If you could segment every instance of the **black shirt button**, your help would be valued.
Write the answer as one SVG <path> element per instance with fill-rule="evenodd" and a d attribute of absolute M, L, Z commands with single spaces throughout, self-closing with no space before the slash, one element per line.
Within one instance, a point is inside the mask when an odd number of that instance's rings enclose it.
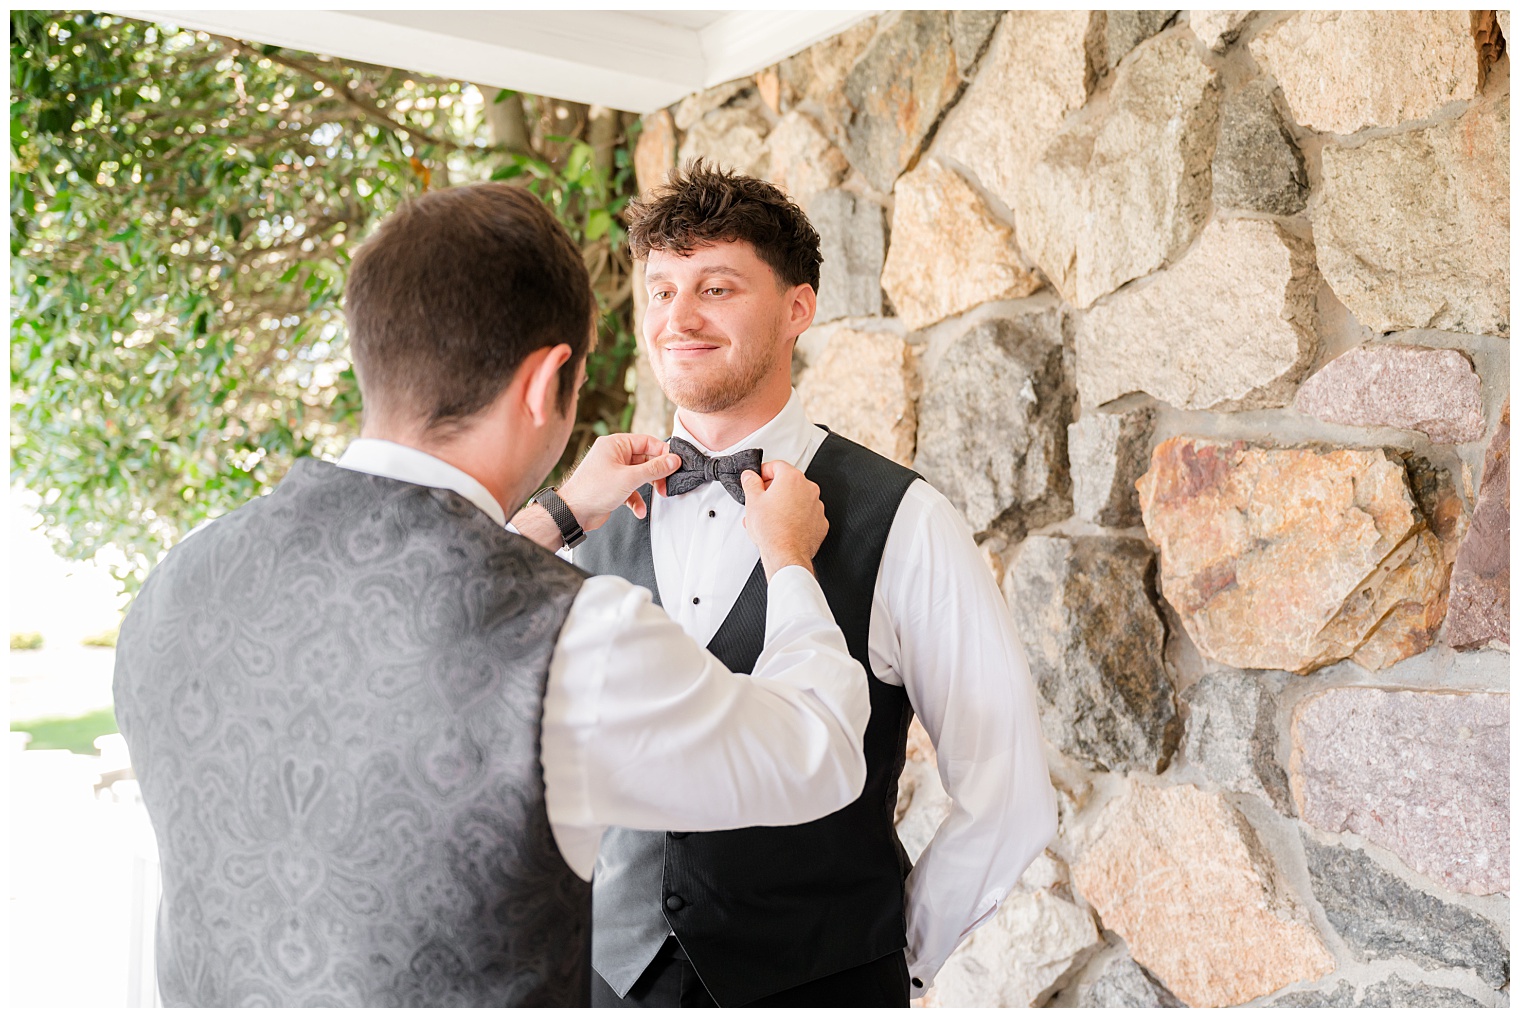
<path fill-rule="evenodd" d="M 666 898 L 665 904 L 666 908 L 671 911 L 679 911 L 684 907 L 685 903 L 683 899 L 676 895 L 672 895 Z"/>
<path fill-rule="evenodd" d="M 700 597 L 692 597 L 692 604 L 696 605 L 700 604 Z"/>
<path fill-rule="evenodd" d="M 913 987 L 922 989 L 923 983 L 920 978 L 915 977 L 911 980 Z"/>
<path fill-rule="evenodd" d="M 710 508 L 707 513 L 709 518 L 715 518 L 716 514 L 716 511 Z"/>
<path fill-rule="evenodd" d="M 668 832 L 668 836 L 673 839 L 682 839 L 687 836 L 687 832 L 681 832 L 674 831 Z"/>

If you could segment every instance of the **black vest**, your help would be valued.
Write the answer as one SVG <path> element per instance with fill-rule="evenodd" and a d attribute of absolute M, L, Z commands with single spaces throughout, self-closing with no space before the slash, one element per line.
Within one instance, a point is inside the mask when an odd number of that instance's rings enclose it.
<path fill-rule="evenodd" d="M 163 895 L 157 926 L 158 983 L 166 1004 L 198 1006 L 422 1006 L 589 1005 L 591 888 L 564 863 L 549 827 L 540 752 L 542 707 L 551 653 L 586 574 L 495 523 L 458 494 L 301 460 L 271 496 L 256 500 L 178 544 L 152 573 L 121 628 L 114 685 L 116 708 L 160 847 Z"/>
<path fill-rule="evenodd" d="M 830 433 L 816 453 L 806 473 L 819 487 L 831 528 L 813 563 L 819 583 L 851 652 L 869 675 L 871 715 L 864 742 L 868 778 L 856 802 L 822 819 L 804 825 L 693 833 L 610 830 L 603 842 L 595 888 L 593 964 L 616 991 L 625 994 L 666 935 L 660 919 L 673 931 L 716 1002 L 731 1007 L 880 958 L 905 946 L 904 882 L 910 866 L 893 824 L 911 709 L 904 689 L 879 681 L 870 672 L 868 641 L 873 594 L 888 532 L 915 473 L 861 446 Z M 576 562 L 591 572 L 620 575 L 657 593 L 647 521 L 620 510 L 578 550 Z M 759 563 L 708 649 L 733 672 L 750 673 L 764 645 L 767 581 Z M 652 513 L 659 509 L 646 491 Z"/>

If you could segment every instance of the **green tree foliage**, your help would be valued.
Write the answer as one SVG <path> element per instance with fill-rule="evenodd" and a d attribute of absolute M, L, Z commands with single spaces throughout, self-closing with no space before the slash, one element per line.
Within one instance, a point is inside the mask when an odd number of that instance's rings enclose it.
<path fill-rule="evenodd" d="M 619 215 L 633 188 L 628 145 L 631 116 L 450 81 L 91 12 L 19 12 L 11 13 L 12 480 L 40 494 L 43 520 L 62 555 L 84 559 L 112 543 L 133 563 L 123 579 L 130 587 L 168 546 L 196 525 L 270 490 L 296 456 L 333 454 L 357 432 L 359 404 L 340 312 L 344 273 L 354 246 L 401 200 L 431 187 L 489 178 L 513 180 L 541 195 L 583 246 L 602 305 L 602 331 L 567 464 L 598 434 L 626 427 L 631 410 L 626 378 L 632 358 L 630 271 Z"/>

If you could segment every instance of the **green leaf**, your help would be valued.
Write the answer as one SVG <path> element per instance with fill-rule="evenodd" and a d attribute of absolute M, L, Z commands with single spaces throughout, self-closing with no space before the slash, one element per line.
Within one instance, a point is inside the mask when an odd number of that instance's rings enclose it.
<path fill-rule="evenodd" d="M 297 455 L 332 455 L 357 431 L 362 406 L 339 306 L 355 245 L 420 186 L 408 157 L 439 158 L 384 119 L 319 99 L 311 77 L 266 57 L 288 53 L 326 82 L 351 82 L 388 112 L 408 102 L 431 132 L 449 138 L 451 177 L 515 181 L 541 196 L 577 242 L 623 244 L 617 214 L 632 194 L 631 148 L 619 144 L 609 179 L 582 138 L 539 137 L 543 152 L 502 155 L 461 107 L 421 102 L 459 96 L 466 86 L 270 46 L 235 52 L 221 39 L 98 12 L 13 11 L 11 64 L 12 482 L 39 492 L 56 492 L 41 513 L 62 554 L 83 558 L 110 544 L 128 556 L 122 582 L 132 588 L 167 546 L 198 524 L 269 491 Z M 589 363 L 579 418 L 560 470 L 576 459 L 595 434 L 627 428 L 630 401 L 623 381 L 634 352 L 624 255 L 595 278 L 602 342 Z M 316 129 L 288 111 L 320 110 Z"/>
<path fill-rule="evenodd" d="M 595 241 L 606 235 L 613 222 L 611 213 L 603 208 L 594 208 L 588 214 L 585 232 L 587 241 Z"/>

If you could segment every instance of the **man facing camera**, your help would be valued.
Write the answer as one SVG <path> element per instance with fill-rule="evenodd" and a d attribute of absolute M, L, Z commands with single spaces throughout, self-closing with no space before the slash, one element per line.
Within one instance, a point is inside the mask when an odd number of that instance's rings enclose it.
<path fill-rule="evenodd" d="M 656 379 L 679 409 L 669 447 L 683 459 L 660 497 L 647 488 L 648 514 L 617 513 L 574 554 L 578 566 L 647 586 L 680 626 L 735 671 L 745 671 L 762 653 L 768 583 L 743 527 L 747 492 L 732 482 L 738 472 L 763 460 L 789 462 L 820 487 L 832 524 L 813 564 L 852 655 L 869 674 L 871 713 L 864 743 L 868 773 L 862 795 L 812 823 L 779 827 L 757 817 L 740 829 L 710 832 L 613 829 L 604 838 L 595 881 L 594 1000 L 600 1006 L 903 1005 L 923 991 L 960 941 L 993 913 L 1055 831 L 1055 810 L 1027 664 L 1005 606 L 964 520 L 945 498 L 911 471 L 809 421 L 790 385 L 793 344 L 812 322 L 819 278 L 819 238 L 801 210 L 768 183 L 697 164 L 630 209 L 633 255 L 645 262 L 649 302 L 642 333 Z M 912 871 L 892 824 L 908 726 L 915 713 L 930 735 L 953 807 Z"/>
<path fill-rule="evenodd" d="M 615 576 L 592 577 L 502 526 L 562 454 L 572 425 L 596 308 L 581 253 L 536 197 L 500 183 L 430 193 L 394 213 L 356 255 L 344 299 L 365 409 L 363 433 L 336 464 L 299 460 L 276 490 L 187 537 L 152 572 L 123 625 L 116 658 L 116 708 L 160 847 L 163 894 L 156 935 L 159 989 L 168 1005 L 432 1006 L 583 1005 L 588 1004 L 592 868 L 604 828 L 704 830 L 810 821 L 853 801 L 863 785 L 861 739 L 869 711 L 865 680 L 827 606 L 810 564 L 828 527 L 815 486 L 785 462 L 742 473 L 745 528 L 769 585 L 758 652 L 739 675 L 682 633 L 642 590 Z M 587 531 L 677 462 L 659 443 L 619 437 L 600 441 L 562 491 Z M 538 496 L 550 515 L 562 516 L 565 502 L 549 491 Z"/>

